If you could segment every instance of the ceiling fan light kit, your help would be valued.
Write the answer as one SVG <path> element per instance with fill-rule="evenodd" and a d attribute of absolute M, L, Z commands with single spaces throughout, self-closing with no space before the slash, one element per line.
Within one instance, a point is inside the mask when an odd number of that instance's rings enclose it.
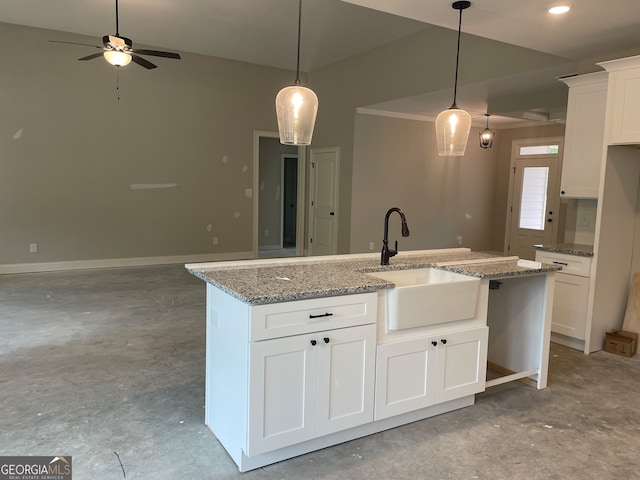
<path fill-rule="evenodd" d="M 122 51 L 114 50 L 108 50 L 103 53 L 103 55 L 106 61 L 112 65 L 119 67 L 128 65 L 132 60 L 131 55 Z"/>
<path fill-rule="evenodd" d="M 459 108 L 456 103 L 460 44 L 462 13 L 463 10 L 469 8 L 472 2 L 466 1 L 457 1 L 452 4 L 453 9 L 459 10 L 459 19 L 454 88 L 454 96 L 452 106 L 438 115 L 435 123 L 438 152 L 439 156 L 463 156 L 465 152 L 467 141 L 471 126 L 471 117 L 469 113 Z"/>
<path fill-rule="evenodd" d="M 297 57 L 296 79 L 294 85 L 286 87 L 280 90 L 276 97 L 276 110 L 280 142 L 287 145 L 307 145 L 311 143 L 318 106 L 318 99 L 315 93 L 310 89 L 301 85 L 299 77 L 302 0 L 299 1 Z"/>
<path fill-rule="evenodd" d="M 102 37 L 103 46 L 92 45 L 73 42 L 57 41 L 50 42 L 76 45 L 87 46 L 103 50 L 103 53 L 93 54 L 77 59 L 83 61 L 89 60 L 103 56 L 108 63 L 117 67 L 125 66 L 133 62 L 147 69 L 154 69 L 158 66 L 141 57 L 140 55 L 146 55 L 166 58 L 177 59 L 181 58 L 179 54 L 171 52 L 141 49 L 134 49 L 132 40 L 119 34 L 118 0 L 115 0 L 115 5 L 116 33 L 113 35 L 106 35 Z"/>

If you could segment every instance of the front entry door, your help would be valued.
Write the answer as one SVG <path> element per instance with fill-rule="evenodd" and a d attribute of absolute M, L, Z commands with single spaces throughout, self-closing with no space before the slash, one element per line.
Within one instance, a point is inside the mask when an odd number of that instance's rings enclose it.
<path fill-rule="evenodd" d="M 523 259 L 535 260 L 535 251 L 532 245 L 553 243 L 554 223 L 557 222 L 559 196 L 558 192 L 559 188 L 559 156 L 544 156 L 547 158 L 516 158 L 515 162 L 511 211 L 510 237 L 507 248 L 509 254 L 518 256 Z"/>

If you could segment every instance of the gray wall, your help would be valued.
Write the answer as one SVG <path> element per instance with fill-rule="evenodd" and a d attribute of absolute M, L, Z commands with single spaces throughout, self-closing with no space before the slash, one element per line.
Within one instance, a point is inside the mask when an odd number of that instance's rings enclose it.
<path fill-rule="evenodd" d="M 76 59 L 92 52 L 86 47 L 47 43 L 51 38 L 94 44 L 100 39 L 0 23 L 0 57 L 5 67 L 0 70 L 0 153 L 0 264 L 237 252 L 252 251 L 252 200 L 244 195 L 253 182 L 253 130 L 277 131 L 273 99 L 280 88 L 291 82 L 291 72 L 193 54 L 183 54 L 183 60 L 157 59 L 158 68 L 150 71 L 133 64 L 119 71 L 121 100 L 116 99 L 116 70 L 101 58 L 81 63 Z M 131 184 L 174 184 L 174 188 L 131 190 Z M 38 242 L 39 253 L 29 254 L 29 244 Z M 212 244 L 212 237 L 218 236 L 218 246 Z"/>
<path fill-rule="evenodd" d="M 244 194 L 253 184 L 253 131 L 277 131 L 273 100 L 278 90 L 292 81 L 292 72 L 187 53 L 178 61 L 157 58 L 158 69 L 148 71 L 134 64 L 119 71 L 121 101 L 116 99 L 116 70 L 101 59 L 78 63 L 76 59 L 87 54 L 85 47 L 47 43 L 51 39 L 94 44 L 100 39 L 0 23 L 0 56 L 7 67 L 0 70 L 0 210 L 0 265 L 117 258 L 228 254 L 252 251 L 253 201 Z M 360 229 L 351 219 L 351 193 L 355 130 L 354 113 L 357 107 L 415 94 L 451 87 L 455 55 L 455 32 L 435 27 L 394 43 L 310 73 L 308 84 L 318 93 L 320 104 L 313 147 L 341 146 L 339 253 L 351 250 L 351 228 Z M 469 83 L 563 63 L 563 59 L 463 34 L 460 83 Z M 446 237 L 425 237 L 427 243 L 448 244 L 453 233 L 469 236 L 453 219 Z M 172 188 L 134 190 L 132 184 L 177 184 Z M 487 185 L 474 184 L 484 192 L 501 179 L 486 178 Z M 367 202 L 357 198 L 353 211 L 362 212 Z M 464 192 L 468 186 L 462 176 L 454 186 Z M 424 215 L 413 213 L 414 232 Z M 29 243 L 38 243 L 39 253 L 29 254 Z M 473 221 L 486 216 L 489 200 Z M 474 245 L 486 245 L 486 233 Z"/>
<path fill-rule="evenodd" d="M 384 217 L 389 207 L 400 207 L 406 215 L 411 234 L 407 239 L 400 236 L 400 218 L 395 214 L 390 218 L 390 240 L 399 239 L 399 250 L 465 246 L 477 250 L 490 250 L 492 246 L 492 230 L 498 160 L 498 149 L 481 149 L 478 140 L 479 128 L 472 128 L 464 157 L 440 157 L 437 153 L 434 123 L 369 115 L 357 115 L 355 123 L 351 225 L 351 252 L 369 251 L 369 243 L 374 241 L 374 250 L 379 251 L 382 245 Z"/>
<path fill-rule="evenodd" d="M 351 219 L 352 194 L 351 190 L 354 155 L 354 119 L 356 108 L 391 100 L 444 89 L 452 89 L 457 32 L 437 27 L 430 27 L 424 31 L 324 68 L 309 72 L 310 85 L 319 97 L 319 109 L 313 143 L 314 147 L 341 146 L 339 229 L 338 249 L 340 253 L 348 252 L 352 244 L 349 235 L 355 233 L 353 228 L 357 223 Z M 565 59 L 469 35 L 462 34 L 461 46 L 460 84 L 472 83 L 568 63 Z M 464 109 L 464 98 L 458 98 L 458 104 Z M 443 110 L 449 107 L 448 103 L 442 106 Z"/>

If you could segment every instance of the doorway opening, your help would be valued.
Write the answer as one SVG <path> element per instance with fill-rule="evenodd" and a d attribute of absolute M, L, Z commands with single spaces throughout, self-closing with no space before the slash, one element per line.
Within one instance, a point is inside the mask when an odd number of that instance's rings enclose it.
<path fill-rule="evenodd" d="M 253 233 L 253 253 L 255 258 L 302 256 L 304 251 L 304 207 L 305 183 L 304 148 L 280 144 L 278 132 L 254 132 L 254 170 L 253 193 L 254 208 Z"/>

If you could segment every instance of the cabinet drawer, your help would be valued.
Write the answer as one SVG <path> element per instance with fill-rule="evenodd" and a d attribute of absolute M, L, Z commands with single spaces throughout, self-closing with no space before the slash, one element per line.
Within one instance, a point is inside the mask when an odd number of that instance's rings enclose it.
<path fill-rule="evenodd" d="M 536 254 L 536 261 L 549 264 L 561 266 L 562 268 L 562 272 L 567 274 L 588 277 L 590 276 L 591 261 L 592 257 L 585 257 L 577 255 L 573 255 L 549 252 L 542 252 L 538 251 Z"/>
<path fill-rule="evenodd" d="M 260 305 L 251 307 L 250 318 L 250 341 L 256 341 L 344 327 L 376 323 L 377 317 L 377 292 L 370 293 L 304 300 L 273 304 Z"/>

